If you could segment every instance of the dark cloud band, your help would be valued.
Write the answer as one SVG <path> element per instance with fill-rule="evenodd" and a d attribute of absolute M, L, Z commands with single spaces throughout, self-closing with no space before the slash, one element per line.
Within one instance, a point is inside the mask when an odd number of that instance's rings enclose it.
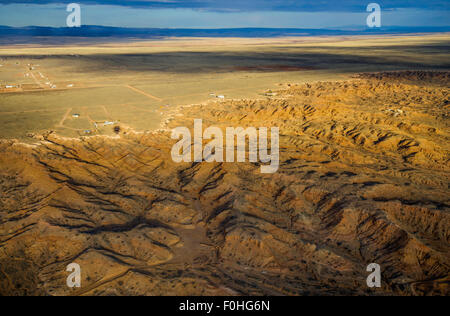
<path fill-rule="evenodd" d="M 222 11 L 226 12 L 245 11 L 265 11 L 269 10 L 276 11 L 359 11 L 364 10 L 370 2 L 377 2 L 381 4 L 384 9 L 407 8 L 415 8 L 439 10 L 450 10 L 450 1 L 446 0 L 418 0 L 414 1 L 406 0 L 349 0 L 345 1 L 327 0 L 322 1 L 312 0 L 162 0 L 158 1 L 140 0 L 123 1 L 111 0 L 71 0 L 67 1 L 59 0 L 26 0 L 8 1 L 0 0 L 0 4 L 11 4 L 15 3 L 30 4 L 67 4 L 73 2 L 82 4 L 115 5 L 142 8 L 186 8 L 202 10 Z"/>

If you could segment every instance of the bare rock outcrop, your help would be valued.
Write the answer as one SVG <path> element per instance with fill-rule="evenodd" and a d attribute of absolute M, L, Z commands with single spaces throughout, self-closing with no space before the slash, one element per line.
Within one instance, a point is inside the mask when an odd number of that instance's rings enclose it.
<path fill-rule="evenodd" d="M 173 163 L 169 152 L 174 142 L 167 132 L 122 134 L 120 138 L 92 137 L 69 139 L 50 134 L 37 146 L 27 146 L 11 141 L 1 141 L 0 149 L 0 294 L 79 295 L 355 295 L 448 295 L 450 263 L 450 182 L 449 73 L 408 73 L 371 75 L 345 82 L 326 82 L 293 86 L 266 100 L 235 100 L 182 108 L 168 122 L 167 128 L 182 126 L 192 127 L 193 119 L 202 118 L 205 126 L 276 126 L 280 128 L 280 168 L 276 174 L 261 174 L 257 163 Z M 81 265 L 83 273 L 81 289 L 69 289 L 66 285 L 66 266 L 73 261 Z M 381 264 L 383 280 L 381 289 L 368 289 L 366 266 L 373 262 Z"/>

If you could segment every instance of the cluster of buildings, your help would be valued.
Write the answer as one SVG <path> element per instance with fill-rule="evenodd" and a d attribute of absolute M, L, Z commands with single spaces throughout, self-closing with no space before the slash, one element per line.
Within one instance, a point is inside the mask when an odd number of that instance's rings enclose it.
<path fill-rule="evenodd" d="M 109 121 L 105 121 L 103 122 L 94 122 L 94 125 L 95 129 L 98 129 L 99 125 L 106 126 L 110 126 L 118 123 L 119 122 Z M 81 115 L 77 113 L 75 113 L 71 115 L 73 116 L 71 117 L 76 118 L 80 118 Z M 84 133 L 87 134 L 92 134 L 92 131 L 90 130 L 85 130 Z"/>
<path fill-rule="evenodd" d="M 5 89 L 8 90 L 12 89 L 16 89 L 20 88 L 20 85 L 17 85 L 8 84 L 0 86 L 1 89 Z"/>
<path fill-rule="evenodd" d="M 225 99 L 225 95 L 217 95 L 214 93 L 210 93 L 210 96 L 213 97 L 221 99 Z"/>

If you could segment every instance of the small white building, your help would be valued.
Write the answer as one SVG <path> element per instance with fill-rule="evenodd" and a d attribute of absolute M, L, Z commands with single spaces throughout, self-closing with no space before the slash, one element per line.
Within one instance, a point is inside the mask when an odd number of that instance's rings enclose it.
<path fill-rule="evenodd" d="M 225 96 L 223 95 L 218 95 L 217 98 L 221 99 L 225 99 Z"/>
<path fill-rule="evenodd" d="M 73 114 L 72 117 L 75 118 L 79 118 L 80 116 L 80 114 Z"/>

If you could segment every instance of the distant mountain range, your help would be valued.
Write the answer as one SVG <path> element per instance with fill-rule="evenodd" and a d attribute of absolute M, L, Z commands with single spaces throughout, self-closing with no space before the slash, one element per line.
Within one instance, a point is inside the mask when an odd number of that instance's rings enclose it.
<path fill-rule="evenodd" d="M 129 28 L 98 26 L 83 26 L 79 28 L 71 28 L 63 27 L 59 28 L 51 27 L 38 27 L 34 26 L 26 27 L 16 27 L 0 26 L 0 37 L 4 38 L 7 37 L 107 37 L 130 38 L 141 38 L 146 39 L 166 37 L 240 37 L 244 38 L 292 36 L 310 36 L 357 35 L 407 34 L 416 33 L 450 32 L 450 27 L 389 27 L 373 29 L 347 29 L 343 30 L 323 29 L 305 29 L 283 28 L 239 28 L 217 29 L 169 29 L 147 28 Z"/>

